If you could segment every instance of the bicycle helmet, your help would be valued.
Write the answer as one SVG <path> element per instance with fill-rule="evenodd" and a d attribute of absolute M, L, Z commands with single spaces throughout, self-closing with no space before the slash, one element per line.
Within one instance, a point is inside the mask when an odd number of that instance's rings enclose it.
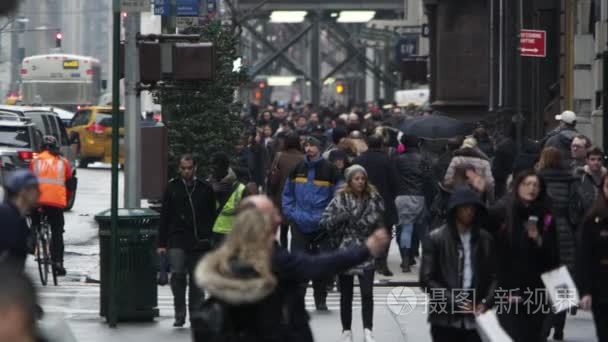
<path fill-rule="evenodd" d="M 48 135 L 47 135 L 43 137 L 43 139 L 42 148 L 47 150 L 54 151 L 58 151 L 59 149 L 57 140 L 54 136 Z"/>

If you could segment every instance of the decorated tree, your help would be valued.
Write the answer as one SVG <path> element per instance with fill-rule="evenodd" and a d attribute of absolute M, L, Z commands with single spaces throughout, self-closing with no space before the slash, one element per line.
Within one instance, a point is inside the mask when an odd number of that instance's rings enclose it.
<path fill-rule="evenodd" d="M 175 81 L 165 82 L 161 88 L 155 91 L 155 98 L 158 103 L 162 104 L 163 110 L 169 113 L 168 127 L 169 149 L 169 173 L 172 177 L 177 169 L 179 155 L 186 153 L 192 153 L 199 162 L 199 175 L 204 176 L 208 175 L 210 157 L 216 152 L 221 151 L 234 156 L 234 149 L 242 132 L 242 122 L 240 118 L 241 104 L 237 102 L 235 94 L 238 87 L 246 81 L 248 77 L 245 67 L 235 72 L 233 63 L 237 58 L 238 37 L 230 27 L 225 26 L 219 21 L 211 21 L 203 26 L 187 28 L 184 33 L 188 34 L 200 34 L 200 42 L 213 42 L 217 54 L 215 79 L 211 81 Z"/>

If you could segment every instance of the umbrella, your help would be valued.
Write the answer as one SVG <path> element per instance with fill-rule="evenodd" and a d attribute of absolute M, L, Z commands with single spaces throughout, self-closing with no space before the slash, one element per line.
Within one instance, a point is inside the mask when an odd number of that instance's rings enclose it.
<path fill-rule="evenodd" d="M 407 135 L 412 135 L 423 138 L 430 138 L 434 139 L 443 138 L 450 138 L 458 136 L 470 134 L 471 133 L 471 129 L 468 124 L 459 120 L 446 116 L 438 114 L 432 114 L 434 115 L 422 116 L 407 120 L 400 126 L 402 132 Z"/>

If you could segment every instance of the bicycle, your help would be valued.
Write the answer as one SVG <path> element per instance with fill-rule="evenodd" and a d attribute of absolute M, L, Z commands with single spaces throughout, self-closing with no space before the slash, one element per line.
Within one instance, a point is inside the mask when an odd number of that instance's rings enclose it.
<path fill-rule="evenodd" d="M 50 251 L 50 246 L 52 234 L 50 223 L 48 221 L 48 217 L 43 213 L 39 213 L 40 220 L 39 225 L 35 226 L 34 232 L 35 234 L 35 256 L 38 266 L 39 273 L 42 285 L 47 286 L 48 282 L 49 268 L 51 270 L 54 285 L 58 287 L 57 271 L 53 262 L 52 261 Z"/>

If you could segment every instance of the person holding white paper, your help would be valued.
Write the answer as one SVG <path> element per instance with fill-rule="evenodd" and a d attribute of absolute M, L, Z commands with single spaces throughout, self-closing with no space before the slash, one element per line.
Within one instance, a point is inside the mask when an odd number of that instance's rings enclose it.
<path fill-rule="evenodd" d="M 593 311 L 598 341 L 603 342 L 608 341 L 608 175 L 603 175 L 601 189 L 592 207 L 583 221 L 577 258 L 577 280 L 582 298 L 580 308 Z"/>
<path fill-rule="evenodd" d="M 476 329 L 475 314 L 483 313 L 491 306 L 496 285 L 496 268 L 493 241 L 490 233 L 483 226 L 486 210 L 477 193 L 467 186 L 454 189 L 448 204 L 448 214 L 447 223 L 431 232 L 424 246 L 420 276 L 420 281 L 423 287 L 429 294 L 428 320 L 431 325 L 431 334 L 434 342 L 481 342 L 480 337 Z"/>
<path fill-rule="evenodd" d="M 559 266 L 559 253 L 555 223 L 549 207 L 544 183 L 533 169 L 518 174 L 513 181 L 511 193 L 490 210 L 490 218 L 488 226 L 494 229 L 498 255 L 498 287 L 494 298 L 500 323 L 515 342 L 529 342 L 546 341 L 543 324 L 549 312 L 543 284 L 541 278 L 541 274 Z"/>

